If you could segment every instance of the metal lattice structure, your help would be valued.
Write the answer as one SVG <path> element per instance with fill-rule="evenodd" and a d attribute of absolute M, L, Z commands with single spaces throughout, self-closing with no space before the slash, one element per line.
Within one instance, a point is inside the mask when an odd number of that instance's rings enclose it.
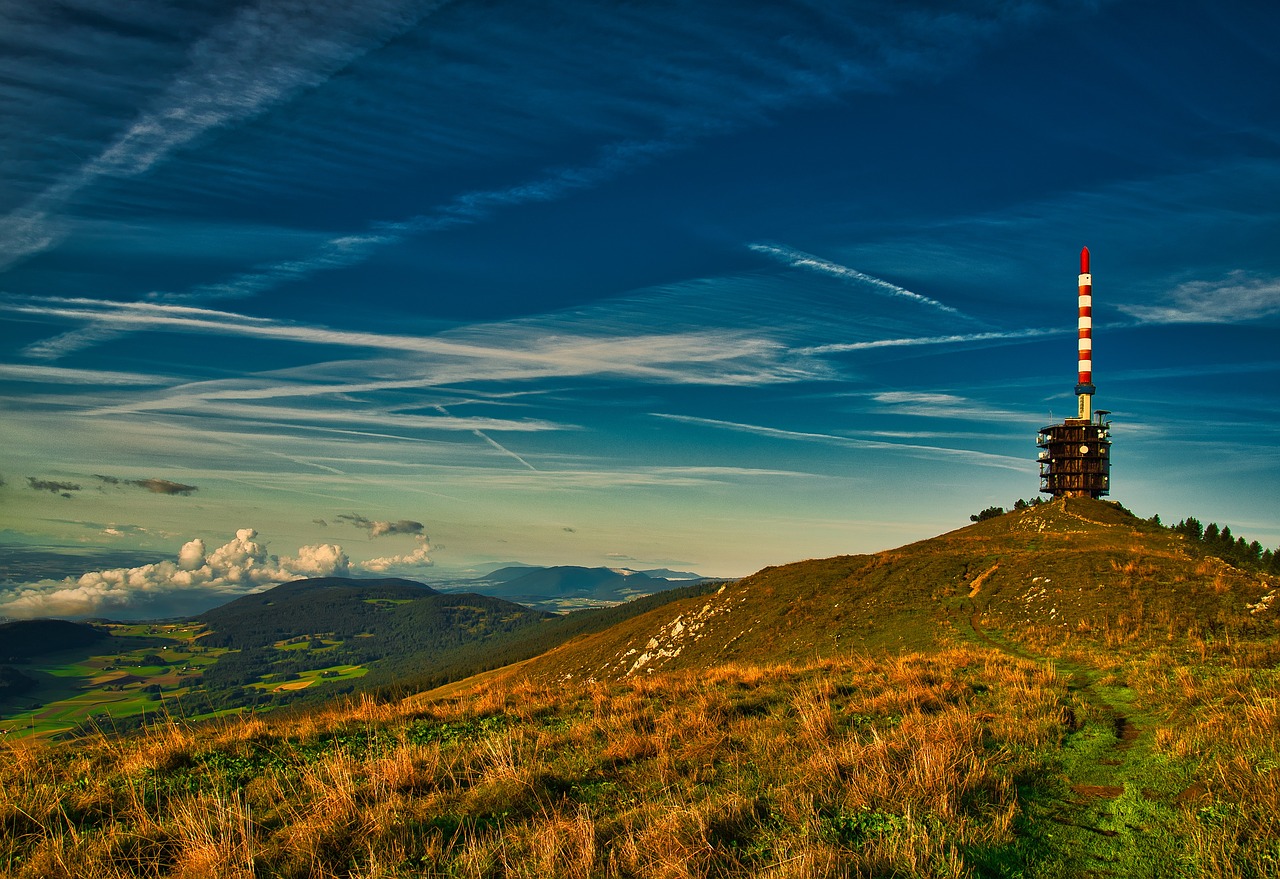
<path fill-rule="evenodd" d="M 1110 482 L 1110 422 L 1105 420 L 1106 410 L 1100 410 L 1095 421 L 1072 419 L 1042 428 L 1038 437 L 1041 491 L 1055 497 L 1087 497 L 1098 498 L 1109 494 Z"/>

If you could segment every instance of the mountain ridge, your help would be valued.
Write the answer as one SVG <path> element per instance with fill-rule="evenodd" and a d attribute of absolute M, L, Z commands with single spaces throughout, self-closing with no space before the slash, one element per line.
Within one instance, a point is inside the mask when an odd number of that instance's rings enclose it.
<path fill-rule="evenodd" d="M 543 567 L 512 565 L 498 569 L 485 576 L 466 581 L 455 586 L 533 606 L 559 611 L 564 611 L 622 603 L 645 595 L 706 581 L 697 575 L 661 570 L 650 573 L 625 568 L 566 565 Z M 671 577 L 656 576 L 658 573 L 676 575 Z"/>

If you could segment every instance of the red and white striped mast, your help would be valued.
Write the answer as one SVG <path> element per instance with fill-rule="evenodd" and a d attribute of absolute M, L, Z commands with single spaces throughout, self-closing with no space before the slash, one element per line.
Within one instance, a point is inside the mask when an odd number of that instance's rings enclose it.
<path fill-rule="evenodd" d="M 1080 256 L 1080 272 L 1078 280 L 1078 381 L 1075 390 L 1078 400 L 1078 420 L 1088 421 L 1092 419 L 1091 398 L 1096 389 L 1092 381 L 1092 283 L 1090 269 L 1090 255 L 1087 247 L 1083 247 Z"/>

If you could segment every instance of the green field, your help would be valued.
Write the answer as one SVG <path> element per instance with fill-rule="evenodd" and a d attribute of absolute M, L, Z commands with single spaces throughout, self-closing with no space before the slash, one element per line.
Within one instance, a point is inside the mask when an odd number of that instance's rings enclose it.
<path fill-rule="evenodd" d="M 201 671 L 229 651 L 223 648 L 204 648 L 197 643 L 206 628 L 193 624 L 106 624 L 111 639 L 88 647 L 47 654 L 20 668 L 24 673 L 40 681 L 37 689 L 0 703 L 0 734 L 46 736 L 72 730 L 88 719 L 109 725 L 111 720 L 162 711 L 167 700 L 187 692 L 200 681 Z"/>
<path fill-rule="evenodd" d="M 40 681 L 37 689 L 0 702 L 0 737 L 49 737 L 79 729 L 87 720 L 107 729 L 117 720 L 168 711 L 176 698 L 196 691 L 202 684 L 202 671 L 233 651 L 226 648 L 201 646 L 200 640 L 208 628 L 201 624 L 105 624 L 111 638 L 88 647 L 47 654 L 21 667 L 23 673 Z M 288 693 L 327 683 L 363 678 L 369 669 L 359 664 L 335 664 L 290 675 L 268 673 L 248 687 L 262 693 Z M 319 653 L 340 647 L 342 640 L 305 635 L 276 643 L 275 649 L 287 654 L 298 650 Z M 200 716 L 226 713 L 224 709 Z M 324 646 L 311 646 L 314 639 Z"/>
<path fill-rule="evenodd" d="M 275 649 L 283 651 L 300 651 L 304 650 L 319 651 L 330 649 L 340 646 L 344 643 L 341 639 L 329 638 L 308 635 L 291 638 L 277 642 L 273 645 Z M 313 641 L 319 641 L 322 646 L 313 646 Z"/>
<path fill-rule="evenodd" d="M 330 667 L 299 672 L 296 677 L 285 680 L 277 680 L 275 675 L 268 675 L 268 679 L 251 685 L 253 688 L 265 691 L 290 691 L 304 689 L 318 682 L 325 682 L 347 680 L 363 677 L 368 671 L 363 665 L 336 665 Z"/>

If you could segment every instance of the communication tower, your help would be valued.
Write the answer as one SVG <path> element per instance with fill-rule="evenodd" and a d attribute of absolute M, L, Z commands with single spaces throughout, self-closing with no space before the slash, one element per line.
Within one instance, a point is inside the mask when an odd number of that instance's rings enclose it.
<path fill-rule="evenodd" d="M 1078 380 L 1075 390 L 1077 398 L 1077 417 L 1041 428 L 1038 437 L 1041 491 L 1056 497 L 1101 497 L 1110 493 L 1110 423 L 1106 418 L 1110 411 L 1092 409 L 1092 399 L 1095 389 L 1092 379 L 1092 287 L 1089 252 L 1086 246 L 1081 252 L 1078 300 Z"/>

